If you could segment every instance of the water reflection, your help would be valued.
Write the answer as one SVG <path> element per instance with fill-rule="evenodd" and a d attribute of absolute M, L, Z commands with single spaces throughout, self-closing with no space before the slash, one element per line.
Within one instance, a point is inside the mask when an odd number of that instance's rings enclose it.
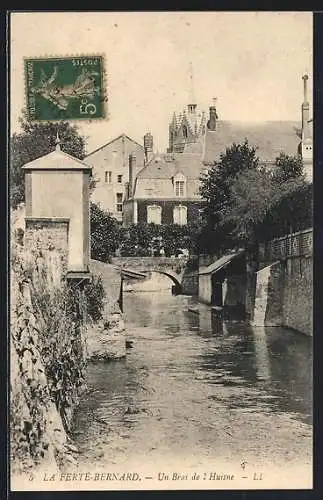
<path fill-rule="evenodd" d="M 269 381 L 271 378 L 269 351 L 267 343 L 266 327 L 252 327 L 251 330 L 253 334 L 253 340 L 255 352 L 256 363 L 257 379 L 260 380 Z"/>
<path fill-rule="evenodd" d="M 108 461 L 114 456 L 118 463 L 126 462 L 131 454 L 145 456 L 154 461 L 157 451 L 159 457 L 172 455 L 189 456 L 193 453 L 205 457 L 234 455 L 249 447 L 261 455 L 265 451 L 271 456 L 277 453 L 284 454 L 282 440 L 292 443 L 300 423 L 311 423 L 311 339 L 283 328 L 251 328 L 240 322 L 223 321 L 207 307 L 200 306 L 190 297 L 172 296 L 169 290 L 156 293 L 125 293 L 124 308 L 129 337 L 134 343 L 125 360 L 119 362 L 90 364 L 88 378 L 89 393 L 82 401 L 75 418 L 75 438 L 84 455 L 89 460 L 103 453 Z M 263 432 L 251 439 L 249 433 L 258 427 L 267 429 L 273 425 L 270 443 Z M 249 430 L 244 439 L 239 433 L 242 425 Z M 299 454 L 303 453 L 302 439 L 298 436 Z M 274 414 L 274 420 L 265 420 Z M 247 420 L 252 416 L 258 420 Z M 290 431 L 286 433 L 286 425 Z"/>

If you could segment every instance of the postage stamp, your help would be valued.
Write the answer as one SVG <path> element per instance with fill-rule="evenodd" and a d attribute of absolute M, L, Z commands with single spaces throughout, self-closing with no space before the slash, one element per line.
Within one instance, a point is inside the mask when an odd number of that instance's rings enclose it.
<path fill-rule="evenodd" d="M 92 119 L 105 118 L 105 99 L 106 101 L 104 82 L 104 58 L 100 55 L 90 55 L 92 56 L 32 58 L 26 58 L 24 61 L 26 104 L 28 119 L 37 121 Z"/>

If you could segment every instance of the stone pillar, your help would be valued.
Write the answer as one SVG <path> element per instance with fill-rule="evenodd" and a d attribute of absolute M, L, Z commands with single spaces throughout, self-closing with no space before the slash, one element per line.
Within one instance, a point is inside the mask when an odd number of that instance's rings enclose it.
<path fill-rule="evenodd" d="M 57 142 L 55 150 L 50 153 L 28 163 L 22 167 L 25 173 L 26 223 L 26 241 L 30 246 L 37 240 L 38 244 L 44 248 L 50 246 L 55 248 L 60 247 L 67 262 L 67 273 L 77 274 L 77 279 L 89 276 L 90 231 L 89 210 L 89 188 L 91 172 L 91 167 L 78 159 L 63 152 L 60 148 L 59 137 Z"/>

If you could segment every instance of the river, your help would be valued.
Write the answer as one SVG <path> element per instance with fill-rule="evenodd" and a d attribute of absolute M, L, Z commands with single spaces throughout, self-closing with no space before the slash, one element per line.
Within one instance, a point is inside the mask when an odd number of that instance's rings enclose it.
<path fill-rule="evenodd" d="M 188 310 L 194 303 L 194 298 L 183 296 L 172 296 L 169 291 L 124 293 L 124 309 L 129 339 L 133 340 L 133 347 L 127 350 L 126 360 L 90 363 L 88 370 L 88 392 L 83 398 L 75 416 L 74 439 L 80 451 L 78 459 L 80 470 L 110 470 L 114 467 L 120 470 L 145 470 L 147 478 L 165 469 L 189 471 L 221 466 L 221 470 L 239 470 L 243 474 L 248 467 L 266 472 L 270 470 L 279 471 L 279 478 L 289 469 L 299 479 L 303 474 L 305 482 L 310 481 L 312 462 L 311 452 L 312 442 L 312 339 L 302 334 L 283 328 L 253 328 L 237 322 L 221 322 L 205 305 L 198 313 Z"/>

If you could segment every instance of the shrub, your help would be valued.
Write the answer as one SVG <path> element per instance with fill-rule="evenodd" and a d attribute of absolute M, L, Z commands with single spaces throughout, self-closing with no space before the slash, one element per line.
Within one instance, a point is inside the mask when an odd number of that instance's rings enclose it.
<path fill-rule="evenodd" d="M 94 276 L 92 282 L 85 287 L 86 312 L 92 321 L 97 321 L 103 318 L 104 299 L 106 295 L 104 290 L 103 281 L 101 276 Z"/>
<path fill-rule="evenodd" d="M 91 244 L 91 258 L 103 262 L 110 262 L 111 256 L 120 245 L 120 227 L 118 221 L 109 215 L 106 211 L 102 210 L 99 206 L 91 202 L 90 211 Z"/>

